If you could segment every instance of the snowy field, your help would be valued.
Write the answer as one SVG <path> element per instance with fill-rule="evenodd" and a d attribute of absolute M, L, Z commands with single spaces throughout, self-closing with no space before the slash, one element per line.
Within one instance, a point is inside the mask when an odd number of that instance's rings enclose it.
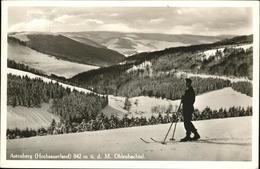
<path fill-rule="evenodd" d="M 230 80 L 231 83 L 240 82 L 251 82 L 251 80 L 250 80 L 246 77 L 239 77 L 225 76 L 215 75 L 203 74 L 193 73 L 181 71 L 179 71 L 175 73 L 177 75 L 175 76 L 183 77 L 181 76 L 188 77 L 193 77 L 208 78 L 213 78 L 226 80 Z"/>
<path fill-rule="evenodd" d="M 54 74 L 59 76 L 63 76 L 66 78 L 70 78 L 75 75 L 79 73 L 87 71 L 92 69 L 96 69 L 100 67 L 90 65 L 82 64 L 74 62 L 67 61 L 55 58 L 54 56 L 47 55 L 36 51 L 25 46 L 20 45 L 8 44 L 8 59 L 14 60 L 18 63 L 22 63 L 36 69 L 44 71 L 47 75 Z"/>
<path fill-rule="evenodd" d="M 194 106 L 194 108 L 199 110 L 201 111 L 207 107 L 209 107 L 213 110 L 217 110 L 221 108 L 225 108 L 228 109 L 233 106 L 237 107 L 239 106 L 245 108 L 249 107 L 247 106 L 252 106 L 252 97 L 246 95 L 241 93 L 234 90 L 230 87 L 229 87 L 213 91 L 196 96 L 196 100 Z M 170 105 L 172 105 L 173 109 L 173 111 L 176 111 L 178 106 L 179 106 L 180 100 L 176 100 L 172 101 L 173 100 L 144 96 L 141 96 L 137 97 L 129 98 L 132 105 L 130 111 L 132 114 L 130 115 L 137 116 L 143 116 L 150 117 L 152 114 L 151 109 L 156 106 L 160 106 L 161 108 L 166 110 L 169 106 Z M 120 108 L 119 103 L 121 102 L 116 102 L 119 104 L 115 105 L 119 108 Z M 156 116 L 159 114 L 154 114 L 152 115 Z M 121 104 L 122 108 L 124 104 Z M 137 105 L 135 104 L 137 101 Z"/>
<path fill-rule="evenodd" d="M 54 115 L 55 114 L 50 113 L 49 106 L 49 104 L 42 104 L 41 108 L 29 108 L 21 106 L 11 107 L 13 106 L 7 106 L 7 128 L 10 129 L 15 129 L 16 127 L 20 129 L 24 129 L 28 127 L 30 129 L 38 129 L 42 127 L 46 128 L 50 126 L 52 119 L 55 119 L 56 122 L 60 121 L 59 117 Z"/>
<path fill-rule="evenodd" d="M 141 160 L 187 160 L 191 161 L 195 160 L 212 161 L 247 161 L 252 159 L 251 154 L 252 149 L 251 140 L 251 117 L 237 117 L 235 118 L 218 119 L 212 120 L 196 121 L 194 123 L 201 136 L 201 140 L 196 142 L 188 142 L 184 143 L 167 141 L 166 145 L 153 142 L 149 143 L 145 143 L 139 139 L 141 137 L 150 141 L 150 137 L 159 140 L 163 139 L 168 129 L 170 124 L 136 127 L 117 129 L 89 132 L 58 135 L 40 136 L 28 138 L 9 140 L 7 142 L 7 157 L 9 160 L 12 154 L 22 154 L 22 153 L 30 155 L 34 158 L 35 153 L 40 153 L 44 156 L 46 152 L 49 155 L 66 155 L 71 153 L 81 154 L 81 159 L 87 159 L 83 157 L 93 155 L 95 160 L 99 153 L 101 158 L 104 161 L 104 155 L 109 153 L 111 157 L 111 160 L 124 160 L 118 154 L 127 156 L 128 154 L 134 156 L 138 154 Z M 178 123 L 175 136 L 178 140 L 186 134 L 182 123 Z M 238 123 L 240 127 L 237 127 Z"/>

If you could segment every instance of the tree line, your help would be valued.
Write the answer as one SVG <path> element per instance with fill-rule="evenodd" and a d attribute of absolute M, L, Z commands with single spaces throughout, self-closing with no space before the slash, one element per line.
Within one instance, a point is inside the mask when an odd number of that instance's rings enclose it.
<path fill-rule="evenodd" d="M 112 73 L 107 76 L 103 76 L 101 73 L 87 80 L 80 76 L 81 82 L 77 79 L 81 86 L 85 88 L 90 88 L 94 91 L 98 93 L 106 94 L 110 94 L 118 96 L 132 97 L 139 96 L 149 96 L 160 97 L 175 100 L 173 99 L 178 99 L 183 95 L 183 91 L 185 91 L 185 82 L 182 78 L 178 77 L 174 74 L 151 75 L 151 70 L 138 70 L 128 73 L 124 72 L 113 74 Z M 198 94 L 231 86 L 231 84 L 229 80 L 218 79 L 214 78 L 209 78 L 191 77 L 195 91 Z"/>
<path fill-rule="evenodd" d="M 18 63 L 13 60 L 7 59 L 7 67 L 16 69 L 24 71 L 33 73 L 34 74 L 42 76 L 46 76 L 44 72 L 40 70 L 36 69 L 22 63 Z"/>
<path fill-rule="evenodd" d="M 180 78 L 170 74 L 166 75 L 165 75 L 150 77 L 139 77 L 128 81 L 122 85 L 117 89 L 116 94 L 129 97 L 142 96 L 153 96 L 158 98 L 160 97 L 164 99 L 165 98 L 173 100 L 180 99 L 184 93 L 185 89 L 186 89 L 184 80 Z M 218 79 L 214 78 L 207 78 L 191 77 L 192 81 L 192 85 L 196 93 L 197 94 L 201 94 L 210 91 L 224 88 L 230 86 L 231 84 L 229 80 Z"/>
<path fill-rule="evenodd" d="M 41 103 L 50 103 L 51 107 L 51 113 L 58 115 L 62 119 L 73 121 L 80 121 L 84 118 L 88 119 L 95 118 L 100 111 L 108 104 L 108 100 L 107 96 L 100 96 L 96 94 L 92 93 L 87 93 L 81 92 L 67 88 L 62 87 L 59 83 L 48 82 L 48 83 L 39 78 L 32 79 L 27 76 L 22 76 L 24 77 L 8 74 L 8 78 L 7 93 L 7 105 L 14 106 L 37 107 L 41 107 Z"/>
<path fill-rule="evenodd" d="M 129 127 L 151 125 L 164 124 L 172 122 L 176 122 L 179 118 L 183 122 L 183 117 L 175 113 L 168 113 L 163 115 L 159 113 L 157 117 L 152 115 L 150 118 L 142 117 L 129 117 L 126 115 L 121 119 L 116 116 L 112 115 L 113 116 L 108 117 L 101 113 L 94 119 L 88 120 L 83 118 L 81 122 L 74 122 L 63 120 L 61 122 L 57 122 L 53 119 L 50 125 L 47 129 L 43 128 L 36 130 L 26 128 L 21 130 L 17 128 L 13 129 L 7 129 L 7 138 L 10 139 L 30 137 L 34 136 L 51 135 L 82 132 L 89 131 L 105 130 L 109 129 Z M 232 107 L 228 109 L 211 110 L 208 106 L 204 110 L 200 111 L 196 109 L 192 117 L 194 121 L 201 120 L 213 119 L 222 118 L 236 117 L 247 116 L 252 116 L 252 107 L 247 107 L 246 109 L 241 107 Z"/>
<path fill-rule="evenodd" d="M 251 97 L 252 97 L 253 91 L 253 86 L 251 82 L 235 82 L 237 83 L 232 83 L 232 88 L 237 91 L 247 95 Z"/>

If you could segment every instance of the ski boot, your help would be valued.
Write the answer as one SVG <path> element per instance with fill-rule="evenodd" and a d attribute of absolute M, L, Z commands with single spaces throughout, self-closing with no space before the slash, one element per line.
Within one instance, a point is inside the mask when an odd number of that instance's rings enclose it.
<path fill-rule="evenodd" d="M 197 129 L 194 133 L 194 137 L 190 138 L 193 140 L 191 141 L 195 141 L 199 139 L 200 137 L 199 132 L 198 134 Z"/>
<path fill-rule="evenodd" d="M 185 137 L 180 140 L 180 142 L 184 142 L 191 141 L 192 140 L 190 136 L 191 135 L 186 135 Z"/>

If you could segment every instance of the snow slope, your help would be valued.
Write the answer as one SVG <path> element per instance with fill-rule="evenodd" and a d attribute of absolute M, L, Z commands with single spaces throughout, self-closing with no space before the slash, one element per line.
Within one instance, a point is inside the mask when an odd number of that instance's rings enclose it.
<path fill-rule="evenodd" d="M 13 37 L 17 39 L 18 39 L 23 42 L 28 42 L 29 40 L 27 35 L 29 34 L 25 32 L 19 32 L 21 33 L 16 33 L 8 36 Z"/>
<path fill-rule="evenodd" d="M 48 78 L 33 74 L 34 73 L 31 73 L 19 70 L 10 68 L 7 68 L 7 73 L 8 73 L 20 76 L 28 76 L 28 77 L 33 79 L 36 78 L 42 79 L 43 81 L 48 83 L 49 82 L 57 83 L 56 82 L 58 81 L 54 80 Z M 71 89 L 71 90 L 75 90 L 74 89 L 80 92 L 83 92 L 88 93 L 92 92 L 92 91 L 82 88 L 66 84 L 59 82 L 58 83 L 65 88 L 67 88 L 67 87 Z"/>
<path fill-rule="evenodd" d="M 189 77 L 193 77 L 208 78 L 214 78 L 226 80 L 230 80 L 231 83 L 240 82 L 251 82 L 251 80 L 250 80 L 246 77 L 237 77 L 225 76 L 215 75 L 203 74 L 193 73 L 181 71 L 179 71 L 175 73 L 177 74 L 175 75 L 182 77 L 180 76 Z"/>
<path fill-rule="evenodd" d="M 86 37 L 82 36 L 80 32 L 76 33 L 77 32 L 73 33 L 67 32 L 64 32 L 59 34 L 63 34 L 61 35 L 65 36 L 74 40 L 85 44 L 91 46 L 99 48 L 105 48 L 105 46 L 103 46 L 91 40 Z"/>
<path fill-rule="evenodd" d="M 66 78 L 70 78 L 75 75 L 79 73 L 87 71 L 92 69 L 96 69 L 100 67 L 90 65 L 82 64 L 74 62 L 67 61 L 55 58 L 55 57 L 38 52 L 32 49 L 22 45 L 9 43 L 8 46 L 8 59 L 14 60 L 18 63 L 22 63 L 36 69 L 44 71 L 47 75 L 54 74 L 59 76 L 63 76 Z"/>
<path fill-rule="evenodd" d="M 7 140 L 7 158 L 10 159 L 10 154 L 26 154 L 33 155 L 37 153 L 52 155 L 59 155 L 60 153 L 64 155 L 71 153 L 81 154 L 82 159 L 87 156 L 93 155 L 95 160 L 99 153 L 104 161 L 104 155 L 109 153 L 111 155 L 111 159 L 122 160 L 117 154 L 126 155 L 124 156 L 138 154 L 141 160 L 187 160 L 191 161 L 196 160 L 211 161 L 248 161 L 252 159 L 251 155 L 252 147 L 251 143 L 252 139 L 251 126 L 252 117 L 237 117 L 235 118 L 218 119 L 212 120 L 196 121 L 194 123 L 201 135 L 201 140 L 196 142 L 177 143 L 169 142 L 165 145 L 153 142 L 148 144 L 143 142 L 139 139 L 141 137 L 150 141 L 150 137 L 159 140 L 163 139 L 170 124 L 127 128 L 90 132 L 78 133 L 59 135 L 40 136 L 28 138 L 11 140 Z M 176 130 L 175 138 L 179 140 L 181 138 L 185 135 L 183 124 L 179 123 Z M 238 123 L 240 127 L 237 127 Z"/>
<path fill-rule="evenodd" d="M 115 108 L 110 106 L 111 105 L 107 105 L 106 107 L 101 110 L 102 113 L 109 117 L 112 115 L 116 116 L 120 118 L 123 118 L 124 114 L 127 114 L 127 111 L 123 110 L 119 110 Z"/>
<path fill-rule="evenodd" d="M 129 69 L 126 70 L 127 73 L 133 72 L 139 70 L 149 70 L 150 72 L 152 64 L 150 61 L 146 61 L 144 62 L 140 63 L 142 64 L 137 65 L 133 65 L 133 67 Z"/>
<path fill-rule="evenodd" d="M 214 56 L 215 56 L 215 55 L 217 51 L 222 52 L 222 55 L 225 48 L 223 46 L 222 48 L 218 48 L 204 51 L 204 52 L 201 53 L 204 54 L 203 58 L 201 59 L 209 59 L 209 57 Z M 232 45 L 225 47 L 228 48 L 237 48 L 235 49 L 241 48 L 245 50 L 249 49 L 250 48 L 254 46 L 251 44 L 244 44 L 242 45 L 232 46 Z"/>
<path fill-rule="evenodd" d="M 200 110 L 200 111 L 206 108 L 206 107 L 210 107 L 213 110 L 217 110 L 221 108 L 225 108 L 228 109 L 233 106 L 238 107 L 238 106 L 246 108 L 249 106 L 252 106 L 252 97 L 250 97 L 234 90 L 230 87 L 229 87 L 213 91 L 196 96 L 196 100 L 194 106 L 194 108 Z M 134 97 L 130 99 L 130 101 L 132 105 L 130 111 L 130 113 L 131 111 L 133 116 L 142 116 L 151 117 L 152 113 L 151 109 L 155 106 L 160 106 L 162 110 L 163 109 L 166 110 L 171 104 L 173 107 L 173 111 L 176 111 L 178 106 L 180 102 L 180 100 L 174 100 L 164 99 L 152 97 L 142 96 L 138 96 L 140 97 Z M 137 105 L 134 103 L 137 102 Z M 155 115 L 156 116 L 157 114 L 152 114 Z"/>
<path fill-rule="evenodd" d="M 46 128 L 50 126 L 52 119 L 55 119 L 56 122 L 60 121 L 59 117 L 54 115 L 55 114 L 50 113 L 49 108 L 49 104 L 43 104 L 42 103 L 41 108 L 29 108 L 21 106 L 11 107 L 13 106 L 7 106 L 7 128 L 10 129 L 15 129 L 16 127 L 20 129 L 24 129 L 28 127 L 30 129 L 38 129 L 42 127 Z"/>

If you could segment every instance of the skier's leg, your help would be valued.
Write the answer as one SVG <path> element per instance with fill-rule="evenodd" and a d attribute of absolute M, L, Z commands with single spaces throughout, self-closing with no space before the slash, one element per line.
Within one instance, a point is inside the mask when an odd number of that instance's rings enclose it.
<path fill-rule="evenodd" d="M 190 132 L 191 130 L 194 135 L 194 137 L 192 137 L 192 140 L 198 140 L 200 137 L 199 133 L 197 131 L 197 129 L 196 129 L 191 121 L 189 121 Z"/>
<path fill-rule="evenodd" d="M 191 121 L 188 122 L 188 123 L 190 131 L 194 132 L 193 133 L 197 130 Z"/>
<path fill-rule="evenodd" d="M 185 117 L 184 121 L 184 125 L 186 132 L 186 136 L 190 136 L 191 132 L 190 124 L 189 123 L 189 119 L 188 121 Z"/>
<path fill-rule="evenodd" d="M 179 141 L 184 142 L 189 141 L 192 139 L 190 138 L 191 130 L 190 129 L 188 120 L 184 117 L 184 125 L 186 132 L 186 136 Z"/>

